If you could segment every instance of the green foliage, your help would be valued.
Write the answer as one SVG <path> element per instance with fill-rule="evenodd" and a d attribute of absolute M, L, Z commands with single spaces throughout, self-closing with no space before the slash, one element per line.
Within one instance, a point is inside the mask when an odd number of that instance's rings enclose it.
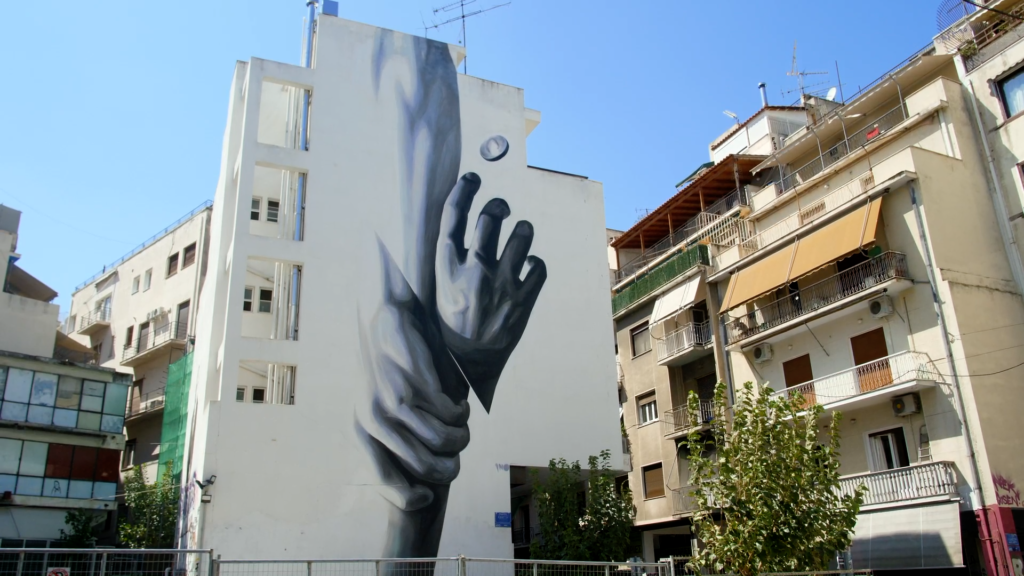
<path fill-rule="evenodd" d="M 744 401 L 736 407 L 732 424 L 725 419 L 726 389 L 720 382 L 715 391 L 716 414 L 712 423 L 711 438 L 694 431 L 688 439 L 693 500 L 701 507 L 693 520 L 703 546 L 691 562 L 696 566 L 748 576 L 764 572 L 825 570 L 838 551 L 847 549 L 865 491 L 861 486 L 853 496 L 839 494 L 840 412 L 834 412 L 827 432 L 827 444 L 819 444 L 819 419 L 824 411 L 820 405 L 811 406 L 797 393 L 790 399 L 770 397 L 771 389 L 748 382 L 743 385 Z M 697 396 L 691 392 L 687 406 L 695 427 L 699 413 Z"/>
<path fill-rule="evenodd" d="M 125 479 L 125 501 L 129 510 L 129 519 L 122 519 L 119 528 L 119 535 L 122 542 L 130 548 L 149 548 L 162 549 L 173 548 L 174 536 L 178 513 L 179 486 L 174 480 L 171 466 L 166 467 L 161 478 L 153 485 L 146 485 L 141 468 L 137 466 Z"/>
<path fill-rule="evenodd" d="M 582 488 L 582 470 L 578 461 L 570 463 L 564 459 L 552 460 L 549 464 L 550 475 L 542 484 L 534 471 L 535 492 L 542 539 L 531 544 L 531 557 L 537 559 L 592 561 L 624 561 L 629 548 L 634 512 L 631 495 L 627 487 L 621 494 L 617 491 L 610 464 L 610 451 L 604 450 L 597 456 L 590 456 L 587 488 L 584 503 Z"/>
<path fill-rule="evenodd" d="M 68 511 L 65 516 L 65 523 L 70 530 L 70 534 L 63 529 L 60 529 L 60 541 L 63 546 L 69 548 L 91 548 L 95 546 L 97 539 L 94 533 L 93 525 L 96 515 L 90 511 L 80 509 Z"/>

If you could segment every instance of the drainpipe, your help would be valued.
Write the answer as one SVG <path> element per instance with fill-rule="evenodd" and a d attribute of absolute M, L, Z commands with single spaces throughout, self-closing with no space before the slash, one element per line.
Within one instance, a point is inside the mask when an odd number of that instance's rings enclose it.
<path fill-rule="evenodd" d="M 910 181 L 908 185 L 918 233 L 921 245 L 934 307 L 939 322 L 944 351 L 949 361 L 956 402 L 955 407 L 963 426 L 965 447 L 969 457 L 972 486 L 971 491 L 971 505 L 979 522 L 983 540 L 987 540 L 994 561 L 1004 556 L 999 541 L 992 538 L 986 514 L 984 496 L 980 480 L 980 475 L 971 428 L 968 420 L 952 348 L 949 339 L 947 325 L 937 287 L 937 282 L 931 255 L 931 249 L 925 229 L 917 192 L 917 181 Z M 996 565 L 997 574 L 1001 573 Z M 985 533 L 990 536 L 985 538 Z"/>
<path fill-rule="evenodd" d="M 1013 234 L 1008 225 L 1009 219 L 1004 201 L 1004 195 L 982 119 L 976 101 L 976 94 L 972 82 L 968 81 L 971 106 L 977 130 L 981 137 L 982 147 L 988 167 L 989 176 L 995 193 L 992 199 L 997 213 L 997 221 L 1014 279 L 1019 293 L 1024 297 L 1024 266 L 1021 261 L 1020 252 L 1017 247 Z M 1021 198 L 1022 206 L 1024 206 L 1024 198 Z"/>

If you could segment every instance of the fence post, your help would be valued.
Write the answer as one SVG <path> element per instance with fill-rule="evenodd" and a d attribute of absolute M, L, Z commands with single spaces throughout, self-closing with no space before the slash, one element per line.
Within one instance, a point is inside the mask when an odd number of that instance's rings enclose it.
<path fill-rule="evenodd" d="M 610 565 L 606 564 L 605 567 L 605 576 L 610 576 Z"/>
<path fill-rule="evenodd" d="M 458 558 L 458 576 L 467 576 L 467 565 L 466 560 L 467 560 L 465 556 L 460 554 Z"/>
<path fill-rule="evenodd" d="M 538 576 L 538 563 L 534 562 L 533 565 L 533 576 Z"/>
<path fill-rule="evenodd" d="M 307 561 L 307 576 L 312 576 L 313 571 L 312 569 L 313 565 L 313 561 Z"/>
<path fill-rule="evenodd" d="M 209 576 L 219 576 L 220 568 L 219 562 L 220 556 L 214 557 L 214 551 L 215 550 L 211 549 L 207 552 L 209 564 L 208 569 Z M 186 571 L 187 569 L 187 561 L 186 563 Z"/>
<path fill-rule="evenodd" d="M 382 576 L 381 566 L 381 562 L 382 561 L 379 560 L 375 561 L 375 572 L 376 576 Z"/>
<path fill-rule="evenodd" d="M 99 576 L 105 576 L 106 567 L 107 559 L 107 553 L 105 552 L 101 554 L 100 563 Z"/>
<path fill-rule="evenodd" d="M 24 558 L 24 552 L 20 552 L 19 554 L 17 566 L 16 571 L 16 576 L 21 576 L 23 570 Z"/>

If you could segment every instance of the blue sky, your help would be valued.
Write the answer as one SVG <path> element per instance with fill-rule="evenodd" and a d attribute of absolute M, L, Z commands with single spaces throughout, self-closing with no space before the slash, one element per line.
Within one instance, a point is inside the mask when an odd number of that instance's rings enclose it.
<path fill-rule="evenodd" d="M 175 2 L 5 2 L 0 9 L 0 51 L 7 79 L 0 101 L 0 202 L 23 211 L 19 244 L 23 267 L 59 291 L 63 318 L 73 287 L 214 194 L 233 62 L 254 56 L 298 64 L 304 12 L 304 0 L 179 0 Z M 604 183 L 608 226 L 625 230 L 637 219 L 638 210 L 655 208 L 674 192 L 674 184 L 708 158 L 707 143 L 730 126 L 725 108 L 747 118 L 761 105 L 756 83 L 766 81 L 771 104 L 788 104 L 797 98 L 779 93 L 796 87 L 795 78 L 787 77 L 795 39 L 801 69 L 831 71 L 826 80 L 835 85 L 835 61 L 839 62 L 845 93 L 851 94 L 932 39 L 938 0 L 867 1 L 838 7 L 804 0 L 736 0 L 732 2 L 569 0 L 513 0 L 511 4 L 468 21 L 469 73 L 525 89 L 526 104 L 543 112 L 543 121 L 528 139 L 530 164 L 584 175 Z M 424 22 L 444 20 L 431 12 L 447 0 L 340 0 L 342 17 L 421 35 Z M 453 25 L 429 32 L 430 37 L 457 43 L 461 29 Z M 467 9 L 491 6 L 505 0 L 478 0 Z"/>

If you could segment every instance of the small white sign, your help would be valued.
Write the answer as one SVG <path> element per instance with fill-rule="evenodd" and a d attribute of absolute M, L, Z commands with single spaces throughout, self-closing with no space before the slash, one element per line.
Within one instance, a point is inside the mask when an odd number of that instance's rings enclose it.
<path fill-rule="evenodd" d="M 48 568 L 46 576 L 70 576 L 70 568 Z"/>

